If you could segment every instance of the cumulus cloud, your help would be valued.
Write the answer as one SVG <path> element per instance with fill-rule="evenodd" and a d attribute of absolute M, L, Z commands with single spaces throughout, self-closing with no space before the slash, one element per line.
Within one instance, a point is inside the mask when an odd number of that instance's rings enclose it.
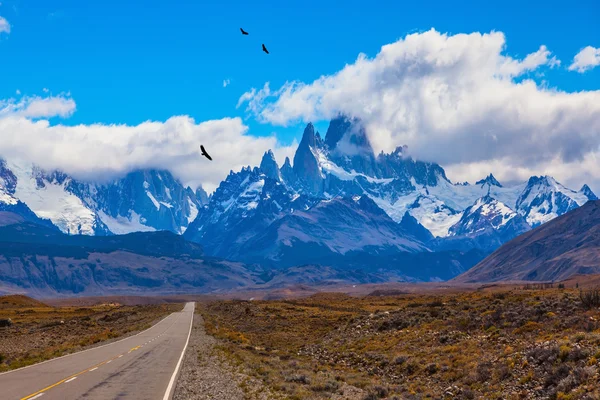
<path fill-rule="evenodd" d="M 16 95 L 21 95 L 21 92 L 18 88 L 16 91 Z"/>
<path fill-rule="evenodd" d="M 11 27 L 7 20 L 4 17 L 0 16 L 0 33 L 10 33 L 11 29 Z"/>
<path fill-rule="evenodd" d="M 197 123 L 187 116 L 174 116 L 163 122 L 145 122 L 138 125 L 111 125 L 99 124 L 68 126 L 61 124 L 51 125 L 47 119 L 33 120 L 31 116 L 38 116 L 46 110 L 42 105 L 53 102 L 50 98 L 22 102 L 6 101 L 0 104 L 0 110 L 11 110 L 0 112 L 0 157 L 31 162 L 47 170 L 59 169 L 79 179 L 87 181 L 102 181 L 120 177 L 133 170 L 147 168 L 168 169 L 185 184 L 195 188 L 201 184 L 209 191 L 213 191 L 232 169 L 236 171 L 247 165 L 258 165 L 264 152 L 272 148 L 279 162 L 283 162 L 285 156 L 291 154 L 297 145 L 280 146 L 275 136 L 257 138 L 248 134 L 248 129 L 239 118 L 228 118 Z M 215 161 L 210 162 L 200 155 L 199 146 L 202 142 Z M 56 110 L 45 114 L 56 114 Z"/>
<path fill-rule="evenodd" d="M 569 173 L 559 171 L 559 165 L 568 168 L 579 166 L 595 169 L 589 173 L 600 181 L 600 170 L 583 161 L 598 152 L 600 144 L 600 91 L 565 92 L 535 82 L 530 76 L 561 64 L 544 45 L 521 59 L 508 56 L 505 35 L 500 32 L 447 35 L 433 30 L 409 35 L 383 48 L 372 60 L 361 53 L 355 62 L 345 66 L 333 75 L 323 76 L 311 83 L 292 81 L 273 91 L 267 82 L 261 90 L 252 89 L 241 96 L 237 105 L 246 104 L 246 111 L 256 116 L 259 121 L 285 126 L 292 123 L 325 120 L 342 113 L 363 119 L 375 150 L 392 151 L 396 146 L 407 144 L 412 155 L 419 159 L 437 162 L 460 174 L 477 168 L 479 178 L 493 166 L 503 165 L 506 173 L 517 170 L 542 173 L 550 166 L 555 167 L 558 180 Z"/>
<path fill-rule="evenodd" d="M 230 80 L 229 79 L 225 79 L 224 81 L 223 79 L 223 85 L 224 89 L 226 87 L 230 84 Z"/>
<path fill-rule="evenodd" d="M 57 96 L 42 97 L 38 96 L 26 96 L 22 97 L 18 100 L 14 99 L 0 100 L 0 118 L 4 116 L 20 116 L 33 119 L 38 118 L 67 117 L 73 114 L 76 109 L 76 104 L 73 99 L 66 95 L 59 95 Z"/>
<path fill-rule="evenodd" d="M 578 53 L 575 56 L 572 63 L 567 69 L 571 71 L 576 71 L 582 73 L 599 65 L 600 65 L 600 48 L 595 48 L 591 46 L 587 46 Z"/>

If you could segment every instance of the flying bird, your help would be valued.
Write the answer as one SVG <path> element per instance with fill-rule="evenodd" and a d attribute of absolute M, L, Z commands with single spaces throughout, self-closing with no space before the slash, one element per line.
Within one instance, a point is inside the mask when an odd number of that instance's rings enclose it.
<path fill-rule="evenodd" d="M 242 34 L 244 35 L 248 35 L 248 32 L 244 31 L 241 27 L 240 29 Z"/>
<path fill-rule="evenodd" d="M 262 50 L 267 54 L 269 54 L 269 52 L 265 46 L 266 45 L 262 44 Z"/>
<path fill-rule="evenodd" d="M 211 156 L 207 153 L 203 145 L 200 145 L 201 150 L 201 154 L 207 158 L 207 159 L 212 161 L 212 160 Z"/>

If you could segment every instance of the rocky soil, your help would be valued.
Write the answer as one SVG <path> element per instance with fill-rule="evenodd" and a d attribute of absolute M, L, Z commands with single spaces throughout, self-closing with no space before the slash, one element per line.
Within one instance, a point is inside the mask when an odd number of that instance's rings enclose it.
<path fill-rule="evenodd" d="M 173 400 L 198 400 L 202 399 L 219 400 L 268 399 L 275 397 L 270 395 L 261 382 L 243 373 L 239 365 L 235 367 L 232 363 L 228 363 L 217 350 L 220 341 L 206 334 L 204 326 L 204 320 L 200 314 L 195 314 L 192 332 L 188 346 L 178 378 L 174 394 Z"/>
<path fill-rule="evenodd" d="M 338 399 L 365 400 L 388 399 L 600 399 L 600 291 L 595 292 L 595 301 L 587 303 L 577 290 L 527 285 L 510 291 L 489 293 L 481 292 L 445 295 L 411 295 L 353 298 L 348 296 L 323 294 L 299 300 L 269 301 L 223 301 L 209 303 L 202 309 L 208 332 L 224 342 L 220 349 L 228 358 L 241 364 L 277 394 L 293 399 Z"/>

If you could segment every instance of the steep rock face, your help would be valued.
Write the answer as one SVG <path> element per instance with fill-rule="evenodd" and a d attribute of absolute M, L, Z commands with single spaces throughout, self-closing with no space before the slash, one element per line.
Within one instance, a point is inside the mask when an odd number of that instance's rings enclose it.
<path fill-rule="evenodd" d="M 373 177 L 379 177 L 379 173 L 372 146 L 364 128 L 357 119 L 351 120 L 343 116 L 341 116 L 331 121 L 325 137 L 325 143 L 327 146 L 331 160 L 337 165 L 348 171 L 353 171 Z"/>
<path fill-rule="evenodd" d="M 273 152 L 270 150 L 264 154 L 260 165 L 260 169 L 267 177 L 276 181 L 282 181 L 281 171 L 280 171 L 274 156 Z M 289 159 L 286 159 L 288 162 L 289 164 Z"/>
<path fill-rule="evenodd" d="M 195 193 L 196 199 L 198 203 L 199 206 L 203 206 L 209 203 L 210 197 L 205 190 L 204 190 L 202 186 L 200 186 L 196 189 Z M 186 188 L 191 191 L 191 188 Z"/>
<path fill-rule="evenodd" d="M 280 175 L 285 183 L 293 187 L 297 185 L 297 178 L 294 171 L 290 161 L 289 157 L 286 157 L 283 165 L 280 170 Z"/>
<path fill-rule="evenodd" d="M 294 158 L 293 170 L 295 175 L 300 183 L 302 188 L 309 194 L 314 195 L 320 195 L 323 191 L 323 178 L 319 164 L 319 151 L 323 145 L 320 137 L 315 135 L 314 126 L 309 123 L 304 131 L 302 139 L 296 152 Z"/>

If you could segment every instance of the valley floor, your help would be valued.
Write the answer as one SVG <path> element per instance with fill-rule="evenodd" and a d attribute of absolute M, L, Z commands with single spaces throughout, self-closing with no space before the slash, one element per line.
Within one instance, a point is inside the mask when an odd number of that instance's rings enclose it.
<path fill-rule="evenodd" d="M 184 382 L 205 381 L 215 374 L 215 370 L 207 366 L 214 365 L 217 355 L 264 384 L 269 397 L 296 399 L 455 399 L 600 399 L 599 369 L 600 351 L 600 310 L 597 304 L 589 308 L 584 305 L 576 289 L 541 288 L 529 285 L 500 290 L 443 294 L 351 297 L 343 294 L 322 293 L 303 299 L 263 301 L 215 301 L 197 305 L 204 319 L 206 332 L 219 340 L 214 343 L 203 332 L 199 321 L 196 327 L 198 344 L 188 352 L 188 371 L 184 376 Z M 196 386 L 193 391 L 214 390 L 202 383 Z M 195 395 L 181 398 L 208 398 Z M 217 352 L 206 352 L 206 345 Z M 222 377 L 219 382 L 235 380 Z"/>
<path fill-rule="evenodd" d="M 132 335 L 149 327 L 171 313 L 183 309 L 183 304 L 171 304 L 128 306 L 112 303 L 107 303 L 98 305 L 53 307 L 24 296 L 0 296 L 0 320 L 9 319 L 13 322 L 9 327 L 0 327 L 0 372 L 19 368 L 100 345 Z"/>

